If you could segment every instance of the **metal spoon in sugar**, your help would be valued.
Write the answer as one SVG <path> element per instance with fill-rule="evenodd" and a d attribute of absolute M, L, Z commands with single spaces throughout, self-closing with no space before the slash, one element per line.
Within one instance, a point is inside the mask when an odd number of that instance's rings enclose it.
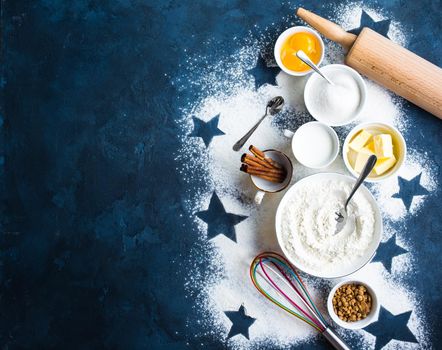
<path fill-rule="evenodd" d="M 302 61 L 309 66 L 322 77 L 330 84 L 333 85 L 335 84 L 321 72 L 318 66 L 317 67 L 309 57 L 308 57 L 306 53 L 301 50 L 299 50 L 296 52 L 296 56 Z"/>

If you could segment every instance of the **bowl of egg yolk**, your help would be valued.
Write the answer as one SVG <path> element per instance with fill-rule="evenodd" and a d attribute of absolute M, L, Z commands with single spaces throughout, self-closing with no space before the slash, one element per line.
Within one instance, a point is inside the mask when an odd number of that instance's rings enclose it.
<path fill-rule="evenodd" d="M 319 34 L 312 29 L 304 26 L 296 26 L 285 30 L 278 38 L 275 44 L 274 51 L 275 60 L 280 68 L 289 75 L 296 76 L 303 76 L 312 72 L 311 68 L 300 60 L 296 55 L 297 50 L 303 50 L 307 55 L 316 65 L 320 65 L 324 57 L 324 44 Z"/>

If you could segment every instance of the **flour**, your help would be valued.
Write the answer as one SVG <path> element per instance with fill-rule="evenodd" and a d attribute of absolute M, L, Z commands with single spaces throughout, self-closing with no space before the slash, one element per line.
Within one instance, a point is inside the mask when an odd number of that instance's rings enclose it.
<path fill-rule="evenodd" d="M 352 188 L 350 183 L 342 181 L 309 181 L 299 184 L 297 189 L 286 203 L 281 218 L 281 231 L 285 248 L 294 261 L 308 268 L 312 274 L 323 276 L 338 276 L 342 270 L 349 271 L 365 262 L 360 260 L 366 255 L 374 238 L 375 228 L 375 214 L 372 206 L 367 197 L 361 191 L 357 192 L 347 207 L 349 218 L 346 227 L 340 232 L 335 234 L 336 225 L 335 216 L 336 208 L 342 207 Z M 353 216 L 357 224 L 352 225 Z M 369 253 L 366 262 L 373 252 Z"/>
<path fill-rule="evenodd" d="M 402 46 L 407 46 L 407 39 L 405 35 L 405 31 L 402 24 L 390 16 L 385 14 L 378 10 L 366 6 L 363 1 L 353 1 L 355 2 L 345 3 L 337 6 L 334 10 L 336 14 L 336 21 L 346 30 L 350 30 L 359 27 L 359 21 L 361 17 L 362 11 L 365 11 L 375 22 L 390 19 L 391 19 L 389 30 L 387 34 L 389 39 L 397 43 Z"/>
<path fill-rule="evenodd" d="M 261 148 L 276 148 L 290 156 L 294 166 L 293 183 L 317 171 L 304 167 L 294 160 L 289 141 L 281 134 L 284 127 L 294 131 L 305 122 L 313 120 L 306 110 L 303 99 L 304 86 L 308 77 L 294 78 L 282 72 L 276 76 L 276 85 L 265 84 L 256 89 L 254 79 L 248 70 L 253 69 L 261 52 L 268 53 L 279 33 L 291 26 L 301 24 L 294 18 L 295 4 L 277 25 L 266 28 L 254 28 L 261 34 L 242 39 L 240 49 L 230 56 L 220 54 L 214 64 L 213 57 L 196 56 L 187 58 L 173 84 L 183 95 L 188 88 L 200 90 L 198 98 L 183 106 L 181 124 L 181 148 L 176 155 L 177 166 L 186 185 L 182 203 L 200 236 L 191 253 L 192 272 L 186 285 L 189 302 L 194 302 L 194 315 L 188 322 L 197 322 L 201 330 L 194 335 L 195 341 L 209 337 L 232 349 L 286 349 L 317 342 L 319 337 L 311 328 L 280 310 L 259 295 L 249 280 L 248 267 L 254 256 L 265 250 L 280 251 L 275 232 L 275 212 L 284 192 L 266 196 L 259 209 L 253 204 L 254 188 L 248 176 L 239 172 L 240 155 L 231 149 L 236 140 L 257 121 L 264 111 L 267 100 L 276 95 L 282 95 L 287 103 L 284 110 L 272 119 L 266 119 L 249 142 Z M 390 273 L 378 262 L 368 264 L 354 276 L 366 280 L 375 288 L 383 306 L 394 314 L 413 310 L 408 326 L 419 342 L 415 344 L 393 341 L 383 349 L 432 348 L 428 341 L 429 327 L 423 307 L 419 300 L 419 293 L 403 278 L 415 275 L 417 270 L 413 246 L 405 230 L 393 228 L 392 224 L 411 215 L 418 215 L 425 201 L 425 196 L 415 197 L 408 212 L 400 199 L 391 197 L 398 189 L 397 177 L 370 186 L 385 219 L 383 242 L 395 234 L 397 243 L 410 252 L 394 258 Z M 336 129 L 342 143 L 347 133 L 357 122 L 375 120 L 390 123 L 406 134 L 408 123 L 403 101 L 375 83 L 365 79 L 367 90 L 366 106 L 355 123 Z M 212 194 L 215 189 L 227 211 L 250 217 L 235 226 L 237 243 L 221 235 L 207 242 L 207 225 L 195 216 L 195 212 L 207 209 Z M 430 156 L 416 150 L 408 149 L 408 158 L 398 174 L 408 180 L 422 172 L 421 184 L 430 191 L 437 188 L 437 168 Z M 348 29 L 358 27 L 362 8 L 376 20 L 391 18 L 391 14 L 367 7 L 360 2 L 352 2 L 338 6 L 334 20 Z M 220 113 L 219 127 L 226 135 L 215 137 L 207 149 L 201 139 L 188 136 L 193 128 L 192 115 L 206 121 Z M 224 311 L 237 310 L 243 303 L 248 314 L 257 319 L 249 329 L 250 341 L 240 335 L 227 339 L 231 324 Z M 325 301 L 329 290 L 338 281 L 326 281 L 303 275 L 318 307 L 327 315 Z M 357 348 L 373 348 L 375 337 L 363 330 L 353 331 L 337 329 L 341 336 L 358 344 Z M 343 63 L 344 53 L 338 45 L 326 40 L 325 63 Z M 392 40 L 402 45 L 407 43 L 401 24 L 393 19 L 388 34 Z M 339 155 L 335 162 L 319 172 L 348 173 Z M 274 65 L 271 55 L 265 55 L 269 65 Z"/>
<path fill-rule="evenodd" d="M 413 197 L 409 211 L 405 206 L 400 198 L 394 198 L 393 195 L 399 192 L 398 178 L 394 177 L 381 182 L 373 184 L 370 187 L 378 201 L 383 215 L 394 222 L 401 220 L 407 215 L 414 215 L 418 213 L 420 208 L 424 202 L 425 196 L 417 196 Z M 438 167 L 434 161 L 430 160 L 427 154 L 418 152 L 408 148 L 406 161 L 397 174 L 408 181 L 421 174 L 420 184 L 427 190 L 431 192 L 437 189 Z"/>

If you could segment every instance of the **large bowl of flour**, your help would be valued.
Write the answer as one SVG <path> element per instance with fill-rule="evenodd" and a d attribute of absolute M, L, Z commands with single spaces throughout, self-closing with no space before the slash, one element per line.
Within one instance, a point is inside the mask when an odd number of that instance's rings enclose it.
<path fill-rule="evenodd" d="M 355 178 L 335 173 L 319 173 L 300 180 L 289 189 L 282 199 L 278 207 L 275 220 L 277 237 L 281 249 L 294 266 L 311 275 L 323 278 L 336 278 L 345 276 L 355 272 L 371 261 L 380 243 L 382 232 L 382 219 L 377 203 L 367 188 L 362 185 L 351 200 L 347 208 L 349 216 L 348 223 L 341 232 L 335 235 L 335 213 L 345 202 L 355 182 Z"/>

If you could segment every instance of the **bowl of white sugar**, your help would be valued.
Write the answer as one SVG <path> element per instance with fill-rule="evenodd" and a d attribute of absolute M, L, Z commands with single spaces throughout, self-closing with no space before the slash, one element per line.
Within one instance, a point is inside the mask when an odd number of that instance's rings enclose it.
<path fill-rule="evenodd" d="M 278 206 L 275 223 L 278 242 L 285 255 L 295 267 L 311 275 L 323 278 L 340 278 L 354 273 L 371 261 L 380 243 L 382 232 L 382 218 L 376 202 L 368 189 L 362 185 L 351 200 L 347 208 L 349 217 L 347 223 L 342 231 L 335 233 L 336 226 L 335 213 L 345 202 L 356 180 L 349 176 L 333 173 L 319 173 L 302 179 L 293 185 L 286 193 Z"/>
<path fill-rule="evenodd" d="M 328 82 L 317 73 L 313 73 L 307 81 L 304 92 L 304 101 L 307 109 L 312 116 L 317 120 L 330 126 L 340 126 L 348 124 L 355 120 L 360 114 L 364 107 L 366 99 L 366 88 L 365 83 L 361 76 L 353 69 L 345 65 L 337 64 L 332 64 L 320 68 L 321 72 L 333 83 Z"/>

